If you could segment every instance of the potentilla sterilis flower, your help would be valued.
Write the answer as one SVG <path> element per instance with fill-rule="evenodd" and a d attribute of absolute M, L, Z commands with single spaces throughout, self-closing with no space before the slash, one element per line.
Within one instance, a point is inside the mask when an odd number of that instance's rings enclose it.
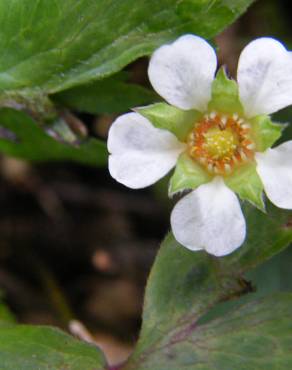
<path fill-rule="evenodd" d="M 171 213 L 171 224 L 175 239 L 190 250 L 204 250 L 218 257 L 229 254 L 243 243 L 246 235 L 246 226 L 237 195 L 243 200 L 247 200 L 264 211 L 263 190 L 272 203 L 282 208 L 292 209 L 292 140 L 271 149 L 270 148 L 281 135 L 282 126 L 271 122 L 269 115 L 292 104 L 292 54 L 279 42 L 271 38 L 260 38 L 247 45 L 240 56 L 237 77 L 238 84 L 227 77 L 223 68 L 216 75 L 217 61 L 214 49 L 202 38 L 192 35 L 184 35 L 171 44 L 160 47 L 151 58 L 148 72 L 153 88 L 170 104 L 160 103 L 135 109 L 135 112 L 120 116 L 111 126 L 108 141 L 110 173 L 116 180 L 133 189 L 149 186 L 165 175 L 175 166 L 175 171 L 170 181 L 169 194 L 192 190 L 178 202 Z"/>

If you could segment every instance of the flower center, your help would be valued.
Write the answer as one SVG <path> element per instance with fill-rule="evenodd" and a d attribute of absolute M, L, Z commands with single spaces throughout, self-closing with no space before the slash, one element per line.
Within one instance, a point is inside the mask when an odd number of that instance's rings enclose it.
<path fill-rule="evenodd" d="M 214 112 L 204 116 L 201 121 L 197 122 L 188 137 L 187 141 L 188 149 L 188 153 L 191 158 L 197 161 L 207 169 L 209 173 L 225 175 L 231 172 L 236 166 L 249 160 L 253 159 L 255 146 L 251 138 L 250 125 L 236 114 L 231 116 L 227 116 Z"/>
<path fill-rule="evenodd" d="M 238 140 L 236 135 L 230 128 L 222 130 L 218 127 L 214 127 L 210 129 L 205 133 L 205 140 L 204 147 L 206 150 L 213 158 L 218 159 L 231 158 L 238 144 Z"/>

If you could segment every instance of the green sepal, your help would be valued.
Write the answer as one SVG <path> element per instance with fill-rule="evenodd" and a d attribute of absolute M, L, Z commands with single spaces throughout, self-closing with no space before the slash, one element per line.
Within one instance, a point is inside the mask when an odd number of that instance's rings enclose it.
<path fill-rule="evenodd" d="M 212 92 L 211 99 L 208 105 L 208 111 L 215 111 L 232 114 L 235 113 L 242 115 L 244 114 L 244 110 L 239 98 L 238 86 L 236 82 L 228 77 L 224 68 L 222 67 L 218 72 L 212 84 Z"/>
<path fill-rule="evenodd" d="M 261 180 L 256 170 L 256 163 L 250 163 L 237 168 L 231 175 L 224 178 L 225 184 L 232 190 L 237 193 L 242 200 L 246 200 L 258 208 L 265 213 L 265 205 L 263 199 L 263 185 Z"/>
<path fill-rule="evenodd" d="M 203 114 L 195 110 L 184 111 L 180 109 L 165 103 L 158 103 L 151 105 L 134 109 L 134 110 L 142 115 L 150 121 L 154 126 L 158 128 L 167 130 L 171 132 L 181 141 L 185 141 L 189 132 L 193 127 L 196 121 L 201 118 L 202 115 Z"/>
<path fill-rule="evenodd" d="M 169 187 L 169 196 L 173 196 L 175 193 L 190 189 L 194 189 L 203 184 L 209 182 L 212 178 L 199 164 L 195 162 L 184 152 L 179 158 L 173 175 L 170 180 Z"/>
<path fill-rule="evenodd" d="M 285 124 L 273 123 L 269 116 L 264 115 L 260 115 L 249 120 L 250 124 L 252 125 L 252 129 L 253 139 L 256 144 L 256 151 L 262 152 L 271 147 L 281 136 L 283 130 L 286 126 Z"/>

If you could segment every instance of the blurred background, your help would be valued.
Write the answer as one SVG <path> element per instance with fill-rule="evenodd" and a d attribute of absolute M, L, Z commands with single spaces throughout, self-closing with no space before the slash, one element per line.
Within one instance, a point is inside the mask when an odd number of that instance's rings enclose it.
<path fill-rule="evenodd" d="M 59 163 L 33 164 L 6 157 L 0 157 L 0 293 L 18 321 L 24 323 L 53 325 L 72 332 L 79 337 L 94 341 L 104 349 L 111 363 L 120 362 L 128 356 L 139 332 L 144 291 L 147 277 L 160 243 L 169 228 L 169 213 L 173 204 L 167 197 L 167 179 L 146 190 L 132 191 L 115 182 L 108 174 L 107 168 L 97 169 L 70 163 Z M 283 41 L 288 47 L 292 49 L 292 3 L 287 0 L 260 0 L 255 3 L 243 17 L 216 39 L 221 64 L 226 64 L 231 76 L 235 76 L 238 57 L 243 47 L 255 37 L 272 36 Z M 292 253 L 288 250 L 253 273 L 253 277 L 262 290 L 275 289 L 292 290 L 287 278 L 292 261 Z M 84 122 L 91 134 L 106 140 L 109 127 L 117 115 L 111 114 L 96 117 L 78 114 L 79 119 Z M 142 58 L 127 68 L 131 81 L 150 88 L 147 78 L 147 58 Z M 278 114 L 278 120 L 292 122 L 292 110 L 287 109 Z M 292 129 L 287 129 L 285 140 L 292 137 Z M 273 269 L 274 279 L 269 278 Z M 72 326 L 72 319 L 79 321 Z"/>

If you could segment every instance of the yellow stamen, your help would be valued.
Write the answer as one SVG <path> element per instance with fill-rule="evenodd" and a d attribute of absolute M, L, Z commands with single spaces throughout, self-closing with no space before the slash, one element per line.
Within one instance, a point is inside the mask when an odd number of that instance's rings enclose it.
<path fill-rule="evenodd" d="M 222 115 L 213 111 L 211 113 L 204 116 L 201 121 L 197 122 L 188 137 L 188 154 L 193 160 L 197 161 L 203 166 L 212 174 L 217 174 L 226 175 L 230 174 L 235 167 L 249 160 L 253 159 L 254 153 L 255 145 L 250 136 L 250 124 L 248 123 L 236 113 L 232 115 Z"/>

